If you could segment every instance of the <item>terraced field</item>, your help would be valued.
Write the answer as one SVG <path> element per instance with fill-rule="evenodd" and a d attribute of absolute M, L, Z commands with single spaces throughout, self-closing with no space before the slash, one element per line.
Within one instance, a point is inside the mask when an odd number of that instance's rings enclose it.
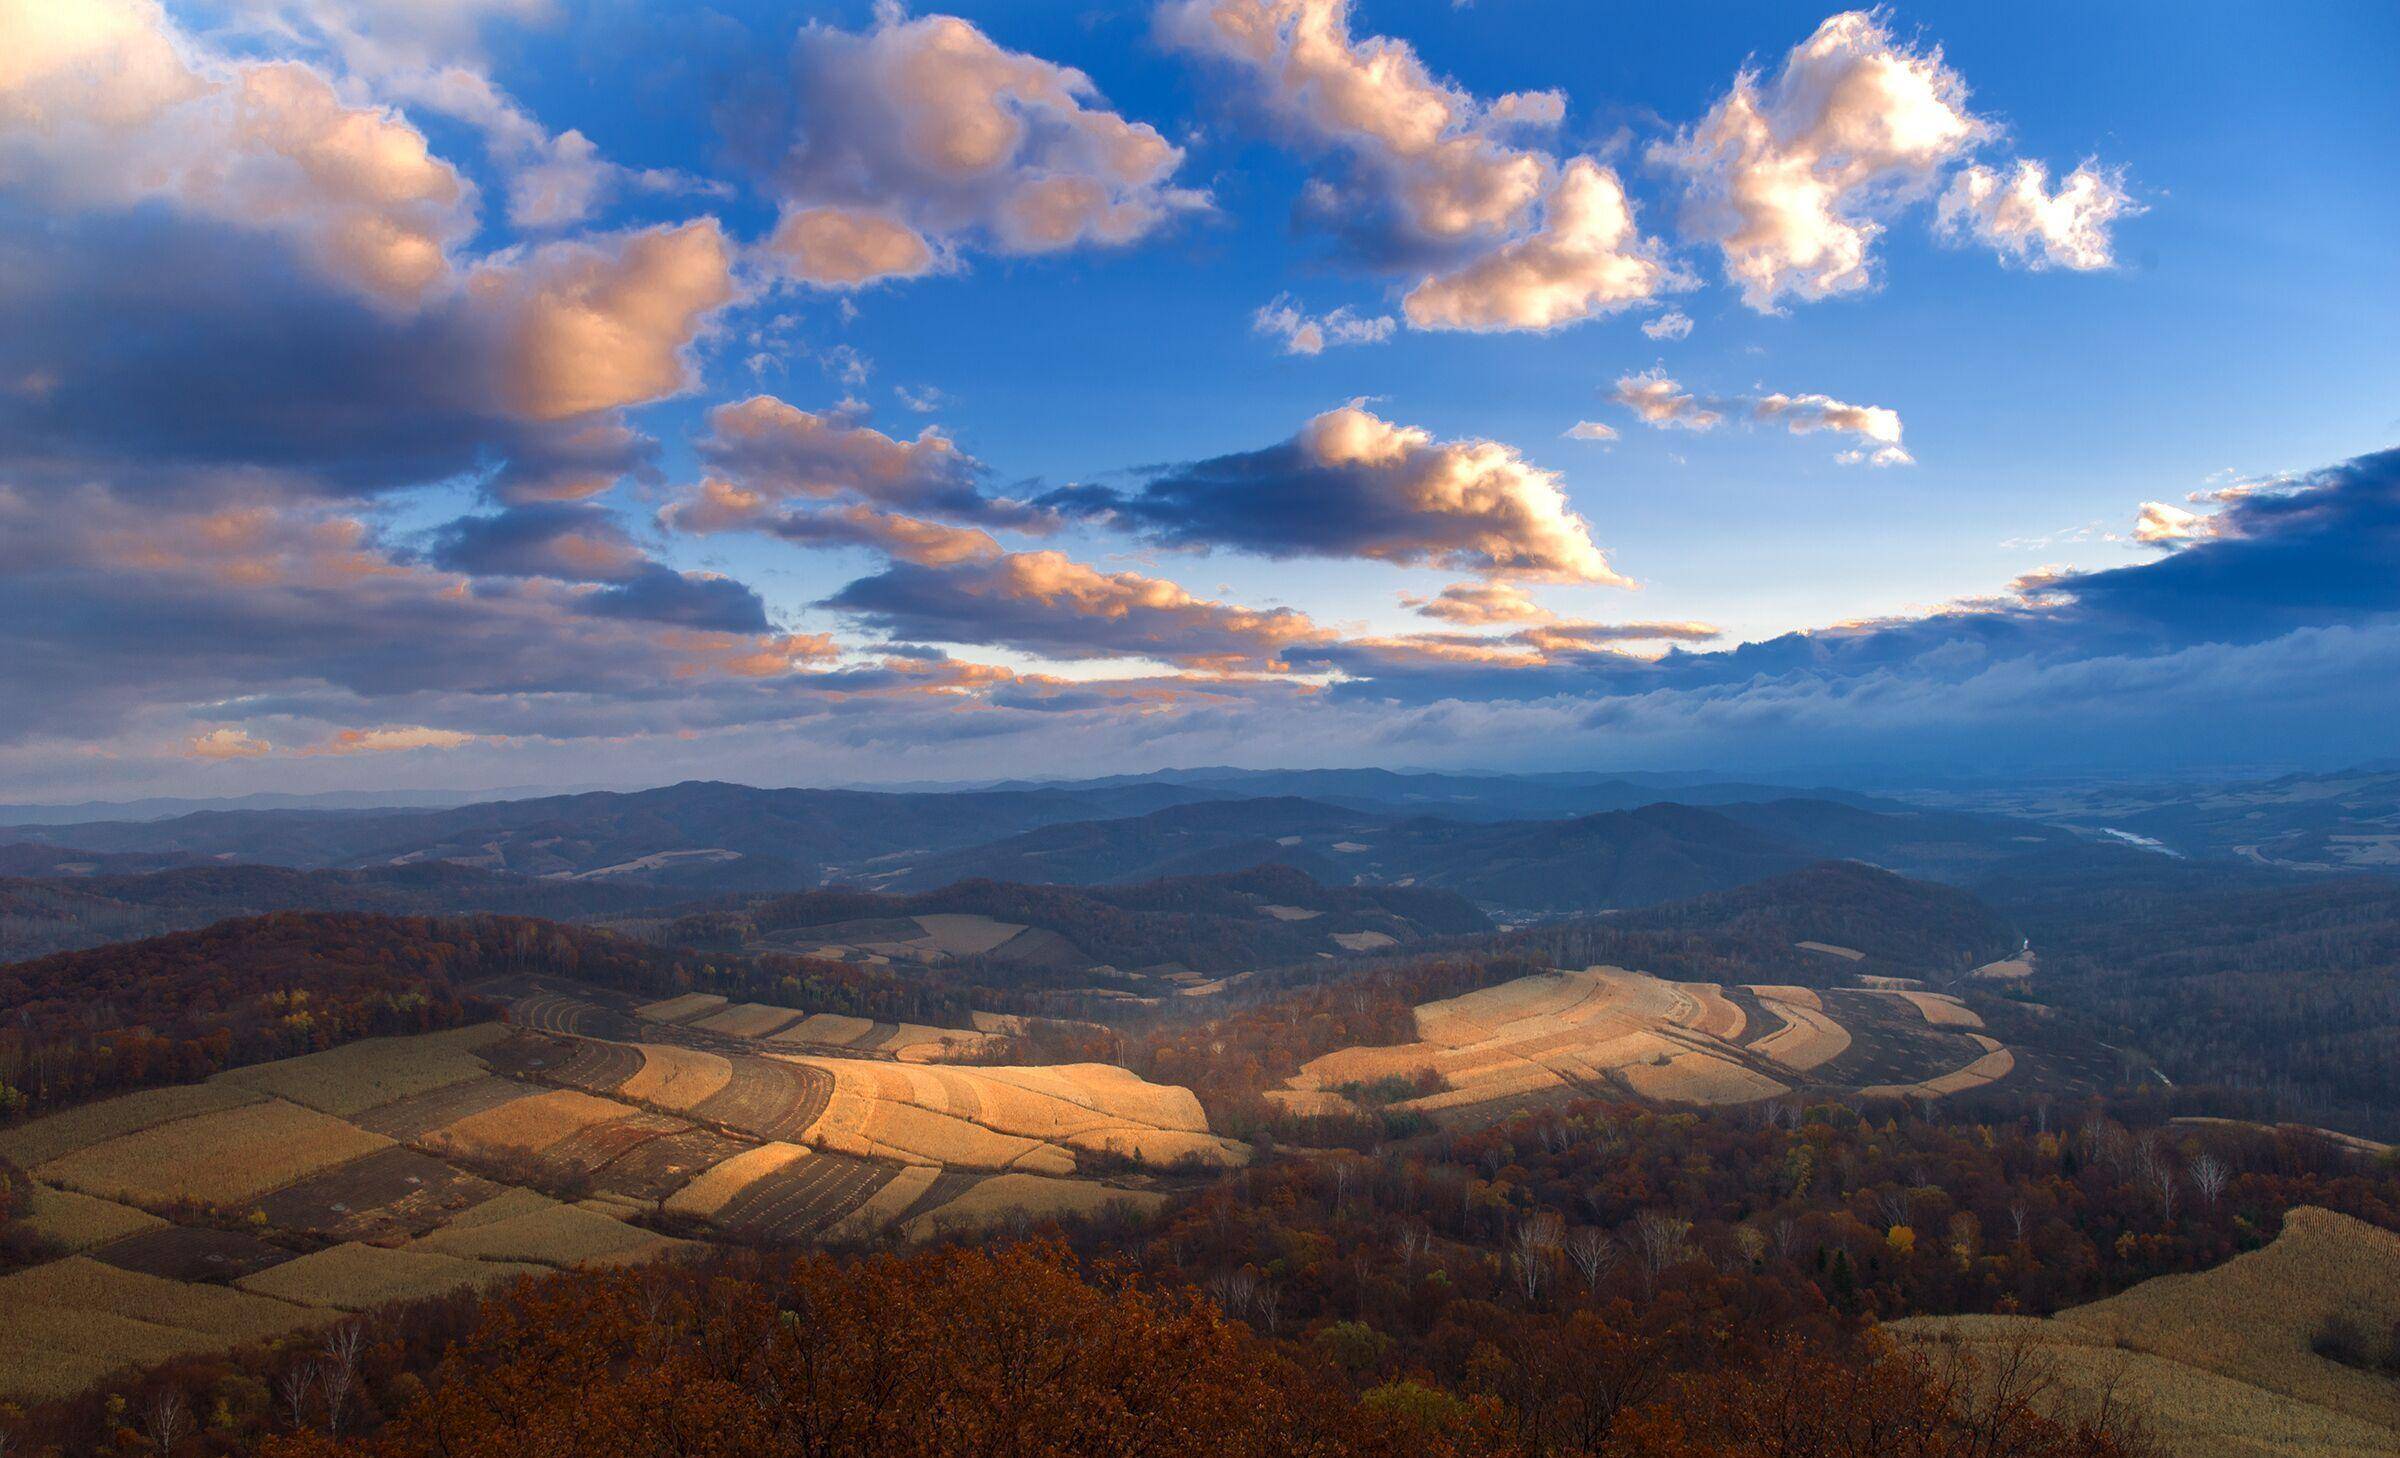
<path fill-rule="evenodd" d="M 1393 1105 L 1450 1124 L 1484 1124 L 1530 1105 L 1584 1097 L 1633 1096 L 1669 1103 L 1737 1104 L 1802 1090 L 1888 1097 L 1939 1097 L 1980 1088 L 2012 1075 L 2016 1061 L 2001 1041 L 1978 1031 L 1983 1019 L 1954 997 L 1921 991 L 1675 983 L 1611 966 L 1524 978 L 1415 1009 L 1416 1043 L 1346 1049 L 1314 1059 L 1270 1097 L 1294 1113 L 1323 1115 L 1355 1110 L 1347 1091 L 1387 1080 L 1438 1079 L 1443 1088 Z"/>
<path fill-rule="evenodd" d="M 402 1040 L 372 1040 L 178 1089 L 146 1091 L 10 1129 L 0 1139 L 36 1176 L 32 1223 L 75 1255 L 0 1279 L 0 1329 L 27 1340 L 0 1342 L 0 1401 L 70 1393 L 116 1368 L 336 1320 L 344 1313 L 571 1265 L 665 1258 L 691 1244 L 680 1235 L 775 1243 L 866 1239 L 888 1229 L 931 1233 L 916 1217 L 980 1191 L 978 1221 L 1084 1212 L 1134 1192 L 1069 1178 L 983 1190 L 991 1172 L 1028 1161 L 1071 1176 L 1077 1149 L 1134 1148 L 1151 1139 L 1231 1157 L 1186 1091 L 1149 1085 L 1122 1070 L 946 1068 L 883 1057 L 808 1058 L 727 1026 L 775 1030 L 778 1019 L 689 998 L 662 1009 L 688 1022 L 653 1022 L 586 989 L 529 983 L 512 988 L 518 1028 L 483 1027 L 425 1038 L 422 1059 Z M 889 1047 L 906 1026 L 856 1022 L 857 1041 Z"/>

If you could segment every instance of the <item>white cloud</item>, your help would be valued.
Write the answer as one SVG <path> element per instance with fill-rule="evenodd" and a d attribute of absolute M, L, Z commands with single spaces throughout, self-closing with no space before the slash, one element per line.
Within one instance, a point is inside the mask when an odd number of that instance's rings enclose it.
<path fill-rule="evenodd" d="M 2141 503 L 2133 536 L 2137 542 L 2153 545 L 2176 545 L 2205 539 L 2217 532 L 2218 524 L 2215 517 L 2165 503 L 2152 501 Z"/>
<path fill-rule="evenodd" d="M 1901 442 L 1903 427 L 1898 412 L 1883 407 L 1854 405 L 1822 394 L 1700 395 L 1688 390 L 1656 367 L 1650 371 L 1619 377 L 1610 397 L 1652 427 L 1707 431 L 1734 415 L 1759 424 L 1780 424 L 1796 435 L 1828 431 L 1856 436 L 1863 445 L 1835 456 L 1840 463 L 1885 466 L 1914 464 Z"/>
<path fill-rule="evenodd" d="M 2038 161 L 2020 160 L 2008 175 L 1979 164 L 1961 169 L 1943 195 L 1938 208 L 1939 227 L 1952 238 L 1974 237 L 1992 245 L 2003 256 L 2035 269 L 2059 267 L 2080 271 L 2104 270 L 2113 263 L 2112 225 L 2120 218 L 2144 211 L 2126 191 L 2120 174 L 2087 161 L 2068 176 L 2054 193 L 2048 189 L 2049 169 Z"/>
<path fill-rule="evenodd" d="M 1837 453 L 1835 459 L 1837 463 L 1847 465 L 1865 464 L 1872 467 L 1881 468 L 1915 464 L 1915 458 L 1901 446 L 1891 445 L 1868 451 L 1862 448 L 1853 448 Z"/>
<path fill-rule="evenodd" d="M 1318 317 L 1308 315 L 1300 304 L 1287 294 L 1260 308 L 1253 317 L 1253 331 L 1281 340 L 1282 352 L 1295 355 L 1317 355 L 1326 347 L 1384 343 L 1392 336 L 1397 322 L 1389 316 L 1363 317 L 1346 304 Z"/>
<path fill-rule="evenodd" d="M 413 303 L 448 277 L 450 248 L 472 232 L 474 190 L 449 164 L 431 155 L 422 134 L 393 111 L 345 102 L 325 74 L 295 61 L 233 62 L 206 55 L 149 0 L 7 0 L 0 8 L 0 121 L 0 179 L 32 186 L 58 206 L 119 209 L 157 198 L 189 213 L 290 238 L 323 272 L 387 304 Z"/>
<path fill-rule="evenodd" d="M 514 413 L 538 420 L 560 419 L 678 394 L 693 382 L 683 353 L 704 318 L 732 298 L 730 246 L 716 221 L 705 219 L 677 226 L 652 228 L 585 241 L 549 244 L 522 255 L 511 254 L 479 266 L 467 280 L 468 294 L 479 322 L 492 333 L 501 395 Z"/>
<path fill-rule="evenodd" d="M 1724 415 L 1659 370 L 1619 377 L 1610 398 L 1636 414 L 1644 423 L 1661 428 L 1671 427 L 1697 431 L 1709 430 L 1722 423 Z"/>
<path fill-rule="evenodd" d="M 1620 434 L 1615 428 L 1602 422 L 1581 419 L 1564 433 L 1568 438 L 1590 441 L 1606 441 L 1618 439 Z"/>
<path fill-rule="evenodd" d="M 1546 198 L 1539 229 L 1493 249 L 1452 271 L 1427 278 L 1408 293 L 1403 306 L 1413 328 L 1486 332 L 1504 330 L 1544 331 L 1629 307 L 1679 283 L 1679 276 L 1635 226 L 1630 204 L 1614 171 L 1581 156 L 1570 162 Z"/>
<path fill-rule="evenodd" d="M 1877 215 L 1934 189 L 1940 171 L 1995 134 L 1992 126 L 1967 110 L 1967 86 L 1936 49 L 1918 50 L 1896 42 L 1876 13 L 1848 12 L 1828 18 L 1767 80 L 1746 69 L 1700 123 L 1651 148 L 1651 158 L 1681 174 L 1685 191 L 1680 221 L 1688 234 L 1719 246 L 1726 274 L 1752 308 L 1771 312 L 1786 294 L 1810 301 L 1870 287 L 1873 248 L 1883 226 Z"/>
<path fill-rule="evenodd" d="M 1417 276 L 1404 308 L 1411 328 L 1487 331 L 1551 329 L 1628 306 L 1683 281 L 1638 230 L 1616 172 L 1587 156 L 1561 163 L 1549 152 L 1517 145 L 1516 134 L 1556 127 L 1565 115 L 1565 97 L 1554 91 L 1510 93 L 1487 102 L 1434 74 L 1406 41 L 1352 34 L 1349 0 L 1174 0 L 1159 12 L 1167 42 L 1236 71 L 1249 104 L 1298 150 L 1339 159 L 1304 192 L 1304 209 L 1377 269 Z"/>
<path fill-rule="evenodd" d="M 1825 430 L 1849 433 L 1881 445 L 1898 445 L 1903 428 L 1898 414 L 1888 408 L 1852 405 L 1821 394 L 1788 395 L 1776 393 L 1757 398 L 1750 407 L 1754 420 L 1784 423 L 1795 435 Z"/>
<path fill-rule="evenodd" d="M 1254 104 L 1306 149 L 1338 151 L 1354 165 L 1337 190 L 1395 232 L 1397 245 L 1449 247 L 1465 241 L 1503 238 L 1525 223 L 1550 174 L 1547 156 L 1505 143 L 1496 133 L 1529 122 L 1553 126 L 1563 114 L 1563 99 L 1554 93 L 1503 96 L 1488 106 L 1460 88 L 1435 77 L 1406 42 L 1382 36 L 1353 37 L 1347 0 L 1175 0 L 1160 10 L 1160 29 L 1169 43 L 1232 67 L 1244 76 Z"/>
<path fill-rule="evenodd" d="M 1680 310 L 1670 310 L 1643 323 L 1641 329 L 1646 336 L 1657 341 L 1678 341 L 1688 337 L 1694 328 L 1694 321 Z"/>
<path fill-rule="evenodd" d="M 1553 623 L 1557 615 L 1531 598 L 1520 586 L 1506 582 L 1483 581 L 1450 584 L 1430 599 L 1402 594 L 1402 604 L 1427 617 L 1464 625 L 1486 625 L 1500 623 Z"/>
<path fill-rule="evenodd" d="M 937 252 L 921 233 L 898 219 L 869 210 L 822 207 L 787 211 L 762 250 L 789 277 L 824 288 L 854 288 L 888 279 L 922 276 L 937 266 Z"/>
<path fill-rule="evenodd" d="M 1155 129 L 1100 106 L 1091 80 L 1079 71 L 997 45 L 973 24 L 950 15 L 905 19 L 896 5 L 883 5 L 864 33 L 813 24 L 801 30 L 793 49 L 789 134 L 771 145 L 782 156 L 776 182 L 795 218 L 812 219 L 774 255 L 801 281 L 847 287 L 926 271 L 940 250 L 970 235 L 1002 253 L 1041 254 L 1089 244 L 1124 244 L 1149 234 L 1177 212 L 1207 205 L 1204 195 L 1170 185 L 1184 154 Z"/>
<path fill-rule="evenodd" d="M 1875 284 L 1875 247 L 1891 215 L 1940 191 L 1946 176 L 2002 134 L 1999 126 L 1969 109 L 1967 84 L 1935 48 L 1895 40 L 1881 11 L 1851 11 L 1831 16 L 1768 77 L 1747 68 L 1701 121 L 1650 147 L 1649 158 L 1679 175 L 1684 193 L 1678 219 L 1685 235 L 1717 246 L 1726 277 L 1752 309 L 1774 313 L 1788 297 L 1811 301 L 1869 289 Z M 2086 162 L 2054 195 L 2046 192 L 2047 169 L 2020 161 L 2007 177 L 1979 163 L 1956 173 L 1940 203 L 1939 224 L 1946 233 L 1971 234 L 2034 266 L 2103 267 L 2110 256 L 2109 225 L 2136 210 L 2116 176 Z"/>

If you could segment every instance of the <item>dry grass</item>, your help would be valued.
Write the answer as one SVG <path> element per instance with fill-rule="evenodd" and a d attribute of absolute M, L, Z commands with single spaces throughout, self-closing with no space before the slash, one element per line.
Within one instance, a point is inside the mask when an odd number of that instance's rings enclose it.
<path fill-rule="evenodd" d="M 710 1168 L 664 1201 L 661 1208 L 670 1213 L 709 1218 L 723 1208 L 736 1194 L 759 1179 L 809 1157 L 810 1151 L 802 1146 L 785 1143 L 768 1143 L 738 1154 Z"/>
<path fill-rule="evenodd" d="M 771 1037 L 768 1041 L 776 1043 L 847 1047 L 871 1031 L 874 1025 L 870 1019 L 842 1015 L 818 1013 L 810 1015 L 799 1023 Z"/>
<path fill-rule="evenodd" d="M 1791 985 L 1749 985 L 1748 990 L 1760 999 L 1781 1002 L 1814 1010 L 1822 1011 L 1822 1001 L 1815 989 Z"/>
<path fill-rule="evenodd" d="M 1746 1027 L 1747 1019 L 1742 1009 L 1727 998 L 1717 984 L 1682 983 L 1677 985 L 1700 1004 L 1700 1014 L 1692 1025 L 1693 1030 L 1709 1037 L 1728 1042 L 1737 1041 Z"/>
<path fill-rule="evenodd" d="M 1263 914 L 1281 921 L 1300 921 L 1314 919 L 1324 914 L 1318 910 L 1274 904 L 1262 904 L 1257 909 Z"/>
<path fill-rule="evenodd" d="M 185 1200 L 236 1206 L 321 1170 L 392 1145 L 393 1141 L 309 1109 L 280 1100 L 267 1100 L 156 1126 L 82 1149 L 36 1168 L 41 1179 L 89 1194 L 156 1205 Z"/>
<path fill-rule="evenodd" d="M 347 1117 L 395 1100 L 485 1076 L 490 1068 L 477 1054 L 509 1036 L 506 1024 L 490 1023 L 418 1036 L 367 1039 L 322 1052 L 236 1070 L 219 1076 L 217 1081 L 251 1089 L 325 1113 Z"/>
<path fill-rule="evenodd" d="M 2035 970 L 2033 956 L 2029 951 L 2012 958 L 1987 964 L 1974 970 L 1969 976 L 1976 978 L 2007 981 L 2024 979 L 2033 975 Z"/>
<path fill-rule="evenodd" d="M 795 1009 L 752 1003 L 741 1003 L 728 1006 L 712 1014 L 695 1019 L 688 1025 L 699 1029 L 741 1038 L 764 1038 L 798 1021 L 802 1015 Z"/>
<path fill-rule="evenodd" d="M 1665 1064 L 1639 1063 L 1623 1067 L 1619 1073 L 1638 1095 L 1656 1100 L 1711 1105 L 1745 1103 L 1778 1096 L 1789 1091 L 1787 1086 L 1735 1063 L 1694 1049 L 1674 1053 Z"/>
<path fill-rule="evenodd" d="M 926 1166 L 911 1166 L 902 1170 L 866 1200 L 827 1229 L 821 1237 L 830 1244 L 867 1238 L 879 1232 L 906 1213 L 941 1176 L 940 1168 Z"/>
<path fill-rule="evenodd" d="M 1370 951 L 1397 945 L 1397 938 L 1379 931 L 1361 931 L 1330 934 L 1330 939 L 1344 949 L 1356 952 Z"/>
<path fill-rule="evenodd" d="M 1859 1090 L 1861 1096 L 1902 1097 L 1908 1096 L 1943 1097 L 1986 1086 L 2005 1077 L 2015 1069 L 2014 1055 L 2004 1047 L 1986 1053 L 1964 1068 L 1913 1084 L 1868 1086 Z"/>
<path fill-rule="evenodd" d="M 0 1156 L 28 1169 L 107 1140 L 180 1119 L 261 1102 L 264 1096 L 253 1090 L 226 1083 L 216 1082 L 141 1091 L 40 1118 L 13 1129 L 0 1131 Z"/>
<path fill-rule="evenodd" d="M 1031 1221 L 1092 1216 L 1115 1204 L 1127 1204 L 1149 1213 L 1165 1203 L 1166 1196 L 1155 1192 L 1127 1190 L 1088 1181 L 1046 1178 L 1035 1174 L 1005 1173 L 982 1181 L 957 1198 L 909 1220 L 904 1231 L 912 1239 L 983 1229 L 1020 1220 Z"/>
<path fill-rule="evenodd" d="M 1281 1089 L 1265 1090 L 1265 1099 L 1287 1112 L 1301 1117 L 1350 1116 L 1363 1112 L 1359 1106 L 1344 1095 L 1328 1091 Z"/>
<path fill-rule="evenodd" d="M 1414 1009 L 1420 1042 L 1377 1048 L 1350 1048 L 1311 1060 L 1289 1083 L 1289 1094 L 1303 1096 L 1393 1077 L 1439 1076 L 1443 1089 L 1396 1106 L 1449 1119 L 1537 1097 L 1564 1098 L 1612 1081 L 1647 1097 L 1676 1102 L 1730 1103 L 1770 1097 L 1787 1091 L 1784 1084 L 1751 1071 L 1710 1048 L 1740 1035 L 1747 1018 L 1714 984 L 1677 984 L 1611 966 L 1523 978 Z"/>
<path fill-rule="evenodd" d="M 2396 1146 L 2332 1130 L 2296 1124 L 2272 1124 L 2204 1116 L 2176 1116 L 2169 1122 L 2182 1125 L 2238 1127 L 2263 1132 L 2297 1133 L 2328 1142 L 2358 1154 L 2373 1158 L 2389 1155 Z"/>
<path fill-rule="evenodd" d="M 622 1264 L 654 1258 L 689 1245 L 628 1225 L 608 1215 L 552 1200 L 529 1191 L 511 1191 L 468 1211 L 447 1225 L 411 1243 L 407 1249 L 472 1260 L 525 1262 L 560 1267 Z"/>
<path fill-rule="evenodd" d="M 1864 960 L 1865 954 L 1858 950 L 1844 946 L 1809 940 L 1795 942 L 1797 948 L 1832 956 L 1855 962 Z"/>
<path fill-rule="evenodd" d="M 1872 989 L 1881 995 L 1905 1000 L 1918 1010 L 1928 1023 L 1936 1026 L 1980 1029 L 1985 1026 L 1983 1019 L 1954 996 L 1925 991 Z"/>
<path fill-rule="evenodd" d="M 694 992 L 640 1006 L 635 1011 L 640 1018 L 669 1023 L 682 1023 L 726 1005 L 727 999 L 719 995 Z"/>
<path fill-rule="evenodd" d="M 544 1267 L 529 1264 L 465 1259 L 413 1249 L 397 1249 L 350 1243 L 324 1249 L 239 1279 L 235 1284 L 245 1291 L 307 1306 L 355 1312 L 390 1303 L 437 1296 L 463 1288 L 499 1283 L 519 1275 L 544 1273 Z"/>
<path fill-rule="evenodd" d="M 2207 1272 L 2157 1278 L 2110 1299 L 2066 1311 L 2047 1321 L 2002 1317 L 1917 1318 L 1893 1324 L 1894 1333 L 1956 1360 L 2025 1340 L 2053 1358 L 2067 1398 L 2096 1396 L 2105 1383 L 2144 1416 L 2178 1458 L 2256 1458 L 2259 1454 L 2344 1458 L 2400 1452 L 2400 1390 L 2387 1380 L 2337 1364 L 2310 1351 L 2311 1336 L 2328 1316 L 2348 1313 L 2375 1330 L 2400 1320 L 2400 1236 L 2320 1209 L 2292 1210 L 2282 1235 L 2271 1245 Z"/>
<path fill-rule="evenodd" d="M 37 1182 L 32 1185 L 29 1204 L 21 1219 L 21 1228 L 40 1239 L 71 1252 L 81 1252 L 137 1232 L 167 1224 L 158 1217 L 124 1204 L 52 1187 Z"/>
<path fill-rule="evenodd" d="M 1001 922 L 987 916 L 968 914 L 927 914 L 914 917 L 916 922 L 939 949 L 954 956 L 979 955 L 993 950 L 1025 930 L 1024 925 Z"/>
<path fill-rule="evenodd" d="M 612 1092 L 627 1100 L 684 1113 L 726 1088 L 734 1076 L 731 1062 L 721 1055 L 667 1045 L 639 1044 L 644 1061 L 641 1069 Z"/>
<path fill-rule="evenodd" d="M 881 1043 L 880 1051 L 888 1052 L 901 1061 L 913 1063 L 952 1062 L 986 1055 L 1003 1040 L 992 1033 L 900 1023 L 897 1031 Z"/>
<path fill-rule="evenodd" d="M 634 1111 L 625 1105 L 573 1090 L 555 1090 L 530 1095 L 458 1120 L 426 1135 L 422 1143 L 435 1151 L 454 1151 L 471 1156 L 539 1153 L 588 1128 L 632 1115 Z"/>
<path fill-rule="evenodd" d="M 1749 1051 L 1774 1060 L 1795 1071 L 1808 1071 L 1837 1057 L 1847 1049 L 1852 1039 L 1840 1023 L 1817 1007 L 1812 992 L 1808 1003 L 1793 1002 L 1765 995 L 1765 989 L 1758 989 L 1762 1006 L 1784 1020 L 1784 1026 L 1747 1046 Z M 1807 989 L 1774 989 L 1803 991 Z"/>
<path fill-rule="evenodd" d="M 8 1336 L 0 1345 L 0 1397 L 28 1399 L 68 1396 L 123 1367 L 152 1364 L 188 1353 L 223 1350 L 322 1322 L 323 1314 L 259 1296 L 128 1272 L 82 1257 L 68 1257 L 0 1278 L 0 1327 Z"/>
<path fill-rule="evenodd" d="M 801 1137 L 833 1152 L 916 1163 L 1067 1174 L 1075 1169 L 1075 1151 L 1108 1152 L 1162 1164 L 1189 1158 L 1230 1166 L 1247 1157 L 1243 1147 L 1208 1133 L 1205 1115 L 1189 1090 L 1149 1083 L 1115 1065 L 1085 1064 L 1042 1067 L 943 1067 L 783 1055 L 832 1074 L 836 1086 L 824 1116 Z"/>

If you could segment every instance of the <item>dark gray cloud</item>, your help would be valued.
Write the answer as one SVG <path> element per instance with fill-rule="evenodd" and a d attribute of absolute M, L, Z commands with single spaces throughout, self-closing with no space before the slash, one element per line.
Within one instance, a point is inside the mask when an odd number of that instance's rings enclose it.
<path fill-rule="evenodd" d="M 439 567 L 480 576 L 547 577 L 576 582 L 626 583 L 652 565 L 611 513 L 594 506 L 564 503 L 541 503 L 455 520 L 436 531 L 429 558 Z"/>
<path fill-rule="evenodd" d="M 730 578 L 698 573 L 682 573 L 654 564 L 629 580 L 588 595 L 581 600 L 581 610 L 594 616 L 633 619 L 722 633 L 763 633 L 770 627 L 762 600 L 750 587 Z"/>

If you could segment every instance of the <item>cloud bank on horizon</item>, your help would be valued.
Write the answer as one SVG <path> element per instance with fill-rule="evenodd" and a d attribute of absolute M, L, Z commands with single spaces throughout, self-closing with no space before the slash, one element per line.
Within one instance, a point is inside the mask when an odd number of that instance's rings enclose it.
<path fill-rule="evenodd" d="M 420 9 L 354 0 L 0 0 L 0 784 L 21 795 L 266 784 L 664 778 L 696 770 L 783 780 L 1112 769 L 1204 760 L 1540 764 L 2135 762 L 2359 753 L 2400 703 L 2400 451 L 2126 506 L 2114 565 L 2046 569 L 1926 610 L 1737 638 L 1706 616 L 1636 606 L 1672 586 L 1628 548 L 1582 471 L 1655 435 L 1693 451 L 1745 437 L 1793 464 L 1914 467 L 1952 408 L 1724 360 L 1655 361 L 1754 319 L 1793 329 L 1882 288 L 1901 229 L 2006 274 L 2114 274 L 2126 224 L 2164 209 L 2124 162 L 2028 157 L 1941 49 L 1882 11 L 1841 13 L 1638 128 L 1602 125 L 1560 86 L 1477 87 L 1340 0 L 1171 0 L 1129 12 L 1150 58 L 1199 101 L 1096 76 L 971 20 L 880 3 L 864 21 L 771 21 L 649 69 L 709 96 L 702 136 L 545 119 L 544 56 L 566 69 L 627 43 L 573 5 L 481 0 Z M 875 384 L 875 310 L 1174 253 L 1157 288 L 1207 262 L 1288 177 L 1281 283 L 1224 312 L 1226 333 L 1260 362 L 1320 372 L 1219 435 L 1199 371 L 1110 384 L 1075 373 L 1068 315 L 1017 314 L 986 339 L 956 303 L 958 354 L 993 356 L 985 387 L 1054 369 L 1067 478 L 1027 469 L 952 422 L 952 382 Z M 1573 383 L 1615 421 L 1561 417 L 1537 440 L 1455 424 L 1438 386 L 1383 394 L 1401 352 L 1530 349 L 1571 331 L 1614 340 L 1619 356 Z M 1202 442 L 1165 460 L 1112 454 L 1095 415 L 1126 413 Z M 1793 491 L 1877 491 L 1906 471 L 1842 472 Z M 1741 546 L 1744 522 L 1709 519 L 1691 531 Z M 887 388 L 909 425 L 879 420 L 869 397 Z"/>

